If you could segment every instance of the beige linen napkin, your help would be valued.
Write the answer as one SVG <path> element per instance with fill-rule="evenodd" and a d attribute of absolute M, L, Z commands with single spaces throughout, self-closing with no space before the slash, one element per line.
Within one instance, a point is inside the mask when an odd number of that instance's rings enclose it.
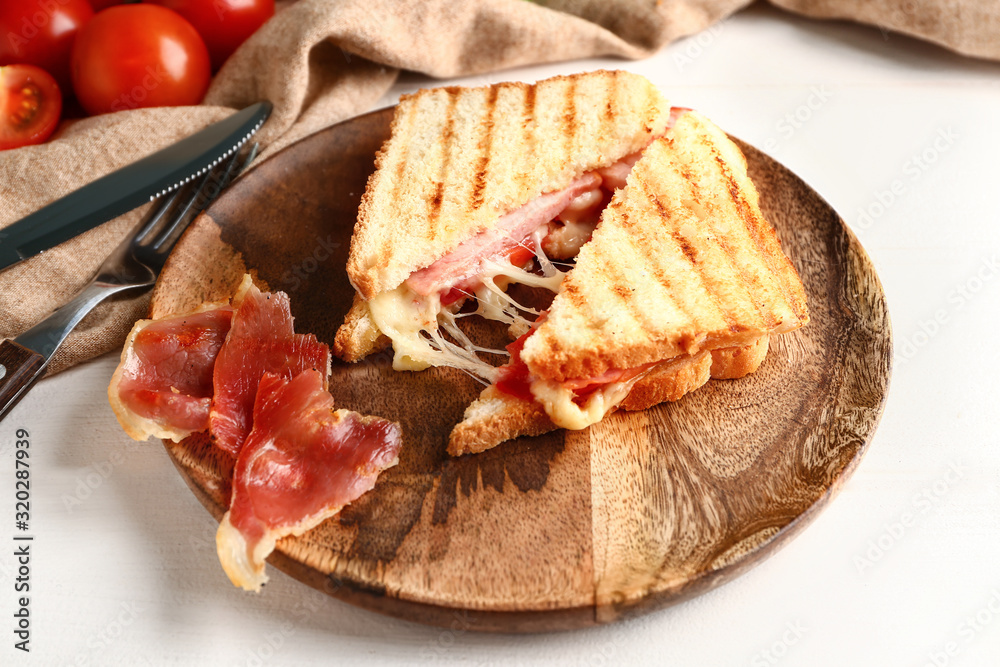
<path fill-rule="evenodd" d="M 217 75 L 201 107 L 132 110 L 65 123 L 55 138 L 44 145 L 0 153 L 0 228 L 91 181 L 155 151 L 251 103 L 267 98 L 275 105 L 273 115 L 258 135 L 263 158 L 318 130 L 370 109 L 392 85 L 401 68 L 441 78 L 474 74 L 537 63 L 563 61 L 596 56 L 645 57 L 675 39 L 701 30 L 746 5 L 750 0 L 526 0 L 301 0 L 279 3 L 280 12 L 235 53 Z M 16 336 L 72 296 L 143 215 L 145 206 L 0 274 L 0 338 Z M 945 15 L 943 8 L 976 4 L 945 0 L 905 4 L 910 10 L 899 15 L 892 2 L 773 0 L 776 4 L 816 16 L 850 16 L 945 43 L 962 52 L 1000 58 L 995 39 L 998 10 L 970 9 Z M 81 361 L 120 347 L 133 322 L 145 314 L 147 297 L 118 298 L 99 307 L 76 330 L 53 360 L 49 372 L 56 372 Z"/>
<path fill-rule="evenodd" d="M 769 0 L 774 5 L 815 18 L 836 19 L 847 19 L 876 26 L 881 29 L 899 32 L 934 42 L 964 55 L 992 59 L 1000 59 L 1000 4 L 994 0 Z"/>

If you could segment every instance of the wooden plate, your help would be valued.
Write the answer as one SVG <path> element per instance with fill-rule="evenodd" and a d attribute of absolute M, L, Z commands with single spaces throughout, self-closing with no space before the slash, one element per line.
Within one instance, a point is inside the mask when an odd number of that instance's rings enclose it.
<path fill-rule="evenodd" d="M 281 540 L 270 564 L 308 584 L 350 602 L 409 620 L 449 626 L 459 613 L 463 627 L 500 631 L 541 631 L 589 626 L 654 609 L 700 594 L 741 574 L 797 534 L 831 499 L 862 457 L 882 410 L 890 374 L 891 335 L 883 292 L 868 257 L 836 213 L 796 176 L 762 153 L 742 143 L 765 210 L 806 285 L 812 322 L 799 332 L 774 338 L 766 361 L 756 373 L 741 380 L 712 382 L 678 402 L 637 413 L 613 414 L 591 429 L 512 441 L 482 454 L 453 459 L 445 454 L 447 434 L 480 389 L 470 378 L 449 369 L 396 373 L 385 353 L 358 365 L 335 364 L 330 385 L 338 406 L 399 420 L 406 434 L 400 464 L 383 475 L 373 491 L 305 536 Z M 311 332 L 330 344 L 353 296 L 344 268 L 357 207 L 378 149 L 388 133 L 391 110 L 381 110 L 325 130 L 282 151 L 238 181 L 187 232 L 165 268 L 153 296 L 152 316 L 183 312 L 203 301 L 227 297 L 248 266 L 273 289 L 290 293 L 297 331 Z M 228 506 L 230 462 L 198 437 L 166 447 L 190 487 L 217 520 Z"/>

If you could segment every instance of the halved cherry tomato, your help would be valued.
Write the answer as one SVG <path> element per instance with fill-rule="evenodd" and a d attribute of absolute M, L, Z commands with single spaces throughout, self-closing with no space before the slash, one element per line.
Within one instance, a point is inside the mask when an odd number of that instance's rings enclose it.
<path fill-rule="evenodd" d="M 533 401 L 534 397 L 530 390 L 530 373 L 525 363 L 521 358 L 521 352 L 529 336 L 535 332 L 535 326 L 506 347 L 511 359 L 508 363 L 500 367 L 495 385 L 499 391 L 526 401 Z M 544 315 L 539 318 L 539 323 L 544 319 Z"/>
<path fill-rule="evenodd" d="M 59 122 L 62 103 L 62 96 L 54 78 L 45 71 L 33 65 L 10 65 L 0 67 L 0 150 L 41 143 L 50 137 Z"/>
<path fill-rule="evenodd" d="M 148 0 L 149 2 L 169 8 L 184 16 L 197 30 L 204 40 L 210 52 L 213 70 L 218 70 L 229 56 L 251 35 L 273 15 L 275 10 L 274 0 Z"/>
<path fill-rule="evenodd" d="M 84 109 L 91 115 L 147 107 L 196 105 L 201 101 L 209 85 L 211 76 L 208 53 L 203 41 L 191 24 L 172 10 L 153 5 L 131 4 L 108 8 L 98 13 L 79 34 L 73 49 L 71 65 L 74 90 Z"/>
<path fill-rule="evenodd" d="M 74 39 L 80 28 L 92 18 L 94 12 L 87 0 L 0 0 L 0 65 L 31 64 L 40 67 L 50 73 L 68 94 L 70 90 L 70 76 L 69 61 Z"/>

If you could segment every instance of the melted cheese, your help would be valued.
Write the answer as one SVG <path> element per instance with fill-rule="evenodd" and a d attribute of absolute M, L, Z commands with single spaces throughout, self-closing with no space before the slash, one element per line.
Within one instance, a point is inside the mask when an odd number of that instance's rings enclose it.
<path fill-rule="evenodd" d="M 567 259 L 576 257 L 584 244 L 590 240 L 598 224 L 598 220 L 593 219 L 565 220 L 563 225 L 552 231 L 545 239 L 545 250 L 553 259 Z"/>
<path fill-rule="evenodd" d="M 559 383 L 546 380 L 533 380 L 530 385 L 530 390 L 534 398 L 544 409 L 546 413 L 555 425 L 572 430 L 580 430 L 600 421 L 628 396 L 635 384 L 651 370 L 653 366 L 626 381 L 610 383 L 594 391 L 582 406 L 575 401 L 574 391 Z"/>
<path fill-rule="evenodd" d="M 437 325 L 440 319 L 451 320 L 449 324 L 454 325 L 454 315 L 442 309 L 438 296 L 420 297 L 404 285 L 390 291 L 379 294 L 368 302 L 371 316 L 377 327 L 392 340 L 394 352 L 393 369 L 398 370 L 423 370 L 431 366 L 454 366 L 481 376 L 492 377 L 493 367 L 477 358 L 474 351 L 447 341 L 441 335 Z"/>
<path fill-rule="evenodd" d="M 574 392 L 558 383 L 546 380 L 534 380 L 530 386 L 530 390 L 535 399 L 544 409 L 546 413 L 556 426 L 573 430 L 580 430 L 602 420 L 606 414 L 627 397 L 635 381 L 613 383 L 594 391 L 582 407 L 574 401 Z"/>
<path fill-rule="evenodd" d="M 568 259 L 576 256 L 583 245 L 590 239 L 598 224 L 603 210 L 602 204 L 604 195 L 602 188 L 598 186 L 577 196 L 558 217 L 561 226 L 555 224 L 544 238 L 544 247 L 547 254 L 554 259 Z"/>
<path fill-rule="evenodd" d="M 476 346 L 457 326 L 456 318 L 461 316 L 442 306 L 439 295 L 423 296 L 416 294 L 404 284 L 395 289 L 377 295 L 367 302 L 371 318 L 380 331 L 391 339 L 394 351 L 393 368 L 397 370 L 423 370 L 431 366 L 449 366 L 461 369 L 487 381 L 494 381 L 497 369 L 479 358 L 476 353 L 507 354 L 503 351 Z M 542 276 L 514 266 L 507 260 L 487 262 L 480 277 L 482 285 L 474 295 L 478 302 L 478 309 L 475 314 L 510 325 L 512 333 L 527 331 L 532 323 L 520 313 L 539 315 L 538 311 L 522 306 L 508 296 L 500 286 L 513 282 L 557 291 L 564 275 L 554 267 L 539 249 L 537 253 L 542 270 Z M 451 338 L 445 338 L 441 329 Z"/>
<path fill-rule="evenodd" d="M 500 354 L 505 352 L 476 346 L 457 326 L 455 313 L 441 306 L 439 295 L 419 296 L 404 284 L 393 290 L 379 294 L 368 302 L 371 317 L 378 329 L 392 340 L 394 352 L 393 369 L 398 370 L 423 370 L 431 366 L 449 366 L 458 368 L 491 382 L 496 379 L 497 369 L 478 358 L 477 352 Z M 482 283 L 473 296 L 479 304 L 474 314 L 508 324 L 515 337 L 527 332 L 532 324 L 522 313 L 538 316 L 539 312 L 518 303 L 503 290 L 511 281 L 557 292 L 565 274 L 555 267 L 542 249 L 542 239 L 547 231 L 544 225 L 532 235 L 541 275 L 514 266 L 507 260 L 486 262 L 484 271 L 479 277 Z M 534 380 L 530 386 L 530 392 L 557 426 L 574 430 L 583 429 L 599 421 L 626 398 L 643 373 L 627 381 L 611 383 L 592 392 L 583 405 L 576 403 L 573 390 L 548 380 Z M 451 340 L 442 335 L 442 328 Z"/>

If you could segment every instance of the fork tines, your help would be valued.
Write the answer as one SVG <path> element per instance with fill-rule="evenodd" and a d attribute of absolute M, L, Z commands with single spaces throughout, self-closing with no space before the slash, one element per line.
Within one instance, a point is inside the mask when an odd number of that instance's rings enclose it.
<path fill-rule="evenodd" d="M 141 227 L 133 237 L 133 247 L 142 246 L 157 253 L 170 249 L 179 236 L 178 232 L 183 230 L 194 216 L 206 208 L 231 181 L 235 179 L 256 156 L 257 143 L 247 149 L 245 155 L 239 151 L 206 172 L 203 176 L 192 180 L 180 188 L 158 199 Z"/>

